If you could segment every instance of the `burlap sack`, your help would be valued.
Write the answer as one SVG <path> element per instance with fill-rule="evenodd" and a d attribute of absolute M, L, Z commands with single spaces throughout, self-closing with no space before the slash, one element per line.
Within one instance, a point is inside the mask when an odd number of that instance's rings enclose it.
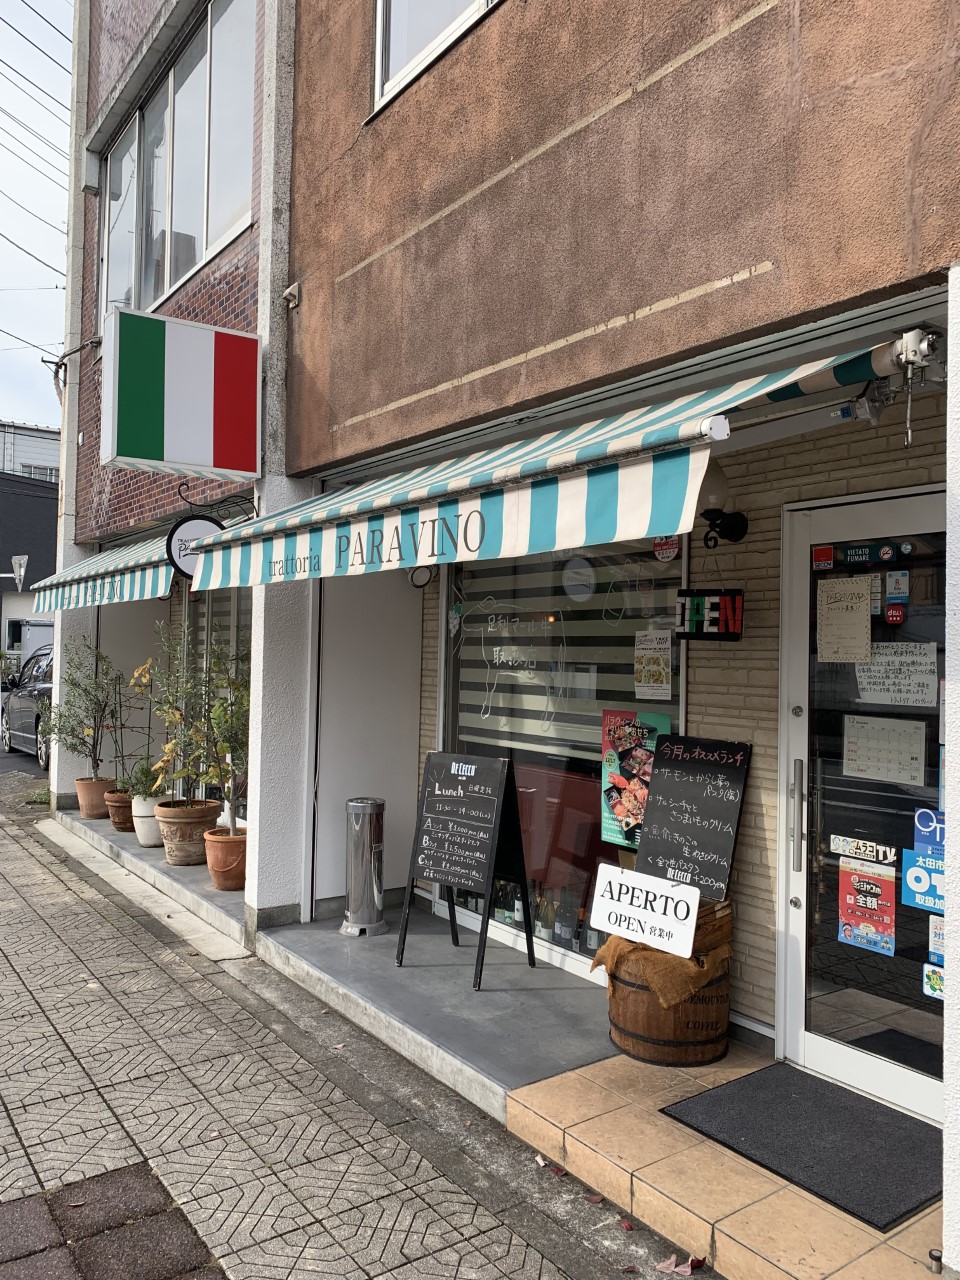
<path fill-rule="evenodd" d="M 640 981 L 655 993 L 662 1008 L 670 1008 L 688 999 L 727 969 L 732 952 L 729 943 L 724 943 L 704 953 L 685 959 L 612 935 L 597 952 L 592 961 L 591 970 L 602 965 L 611 979 L 616 975 L 628 981 Z M 622 972 L 626 967 L 630 970 L 626 976 Z M 612 980 L 608 985 L 608 995 L 612 988 Z"/>

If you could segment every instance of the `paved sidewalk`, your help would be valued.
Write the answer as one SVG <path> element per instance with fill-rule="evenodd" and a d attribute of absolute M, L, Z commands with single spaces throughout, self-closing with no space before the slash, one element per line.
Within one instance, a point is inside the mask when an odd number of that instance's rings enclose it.
<path fill-rule="evenodd" d="M 647 1276 L 672 1248 L 634 1222 L 629 1233 L 613 1206 L 589 1202 L 584 1185 L 539 1166 L 532 1152 L 487 1117 L 255 959 L 211 961 L 24 824 L 0 819 L 0 1200 L 14 1202 L 119 1169 L 149 1166 L 226 1275 L 238 1280 L 279 1280 L 316 1276 L 447 1280 L 594 1280 L 632 1270 Z M 170 1280 L 179 1273 L 154 1250 L 144 1249 L 135 1269 L 101 1249 L 98 1268 L 75 1242 L 70 1262 L 86 1280 Z M 0 1280 L 47 1274 L 0 1261 Z"/>

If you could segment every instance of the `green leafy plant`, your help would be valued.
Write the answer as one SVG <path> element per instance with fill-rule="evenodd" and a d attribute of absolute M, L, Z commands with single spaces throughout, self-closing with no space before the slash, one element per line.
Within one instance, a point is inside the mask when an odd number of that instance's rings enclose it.
<path fill-rule="evenodd" d="M 105 741 L 118 715 L 117 696 L 117 673 L 110 659 L 85 638 L 78 638 L 67 643 L 64 650 L 63 671 L 63 696 L 57 704 L 51 703 L 42 710 L 41 733 L 56 741 L 71 754 L 88 761 L 93 779 L 100 778 L 100 766 L 103 762 Z"/>
<path fill-rule="evenodd" d="M 245 650 L 232 651 L 217 628 L 208 652 L 206 679 L 210 695 L 207 706 L 206 728 L 207 768 L 203 778 L 204 784 L 217 786 L 229 806 L 229 832 L 234 837 L 237 833 L 237 807 L 246 797 L 249 754 L 250 684 L 250 657 Z"/>
<path fill-rule="evenodd" d="M 153 669 L 152 688 L 155 713 L 164 722 L 166 737 L 160 757 L 153 765 L 154 778 L 153 793 L 161 793 L 167 789 L 168 781 L 181 784 L 182 800 L 189 805 L 195 802 L 208 773 L 208 723 L 210 700 L 209 684 L 202 660 L 189 633 L 172 628 L 169 624 L 159 623 L 157 630 L 163 662 Z"/>
<path fill-rule="evenodd" d="M 125 780 L 130 794 L 139 799 L 148 799 L 159 791 L 165 794 L 169 789 L 167 772 L 156 768 L 153 761 L 153 718 L 156 711 L 153 684 L 153 658 L 149 659 L 135 670 L 129 682 L 130 695 L 134 705 L 145 711 L 144 741 L 139 746 L 131 769 Z"/>

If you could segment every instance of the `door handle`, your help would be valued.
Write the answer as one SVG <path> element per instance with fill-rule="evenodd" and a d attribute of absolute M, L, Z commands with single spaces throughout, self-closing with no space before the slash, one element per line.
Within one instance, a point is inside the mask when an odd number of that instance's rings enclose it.
<path fill-rule="evenodd" d="M 804 791 L 804 761 L 801 757 L 794 760 L 793 784 L 790 789 L 790 796 L 793 802 L 791 838 L 792 848 L 792 868 L 794 872 L 803 872 L 803 809 L 806 798 Z"/>

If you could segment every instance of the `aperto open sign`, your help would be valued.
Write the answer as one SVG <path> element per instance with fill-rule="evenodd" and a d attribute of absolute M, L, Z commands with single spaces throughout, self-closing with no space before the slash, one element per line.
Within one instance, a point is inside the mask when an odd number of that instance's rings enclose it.
<path fill-rule="evenodd" d="M 689 885 L 675 884 L 663 879 L 602 863 L 598 868 L 590 920 L 591 928 L 646 944 L 653 948 L 687 958 L 692 955 L 700 898 L 700 889 Z"/>

